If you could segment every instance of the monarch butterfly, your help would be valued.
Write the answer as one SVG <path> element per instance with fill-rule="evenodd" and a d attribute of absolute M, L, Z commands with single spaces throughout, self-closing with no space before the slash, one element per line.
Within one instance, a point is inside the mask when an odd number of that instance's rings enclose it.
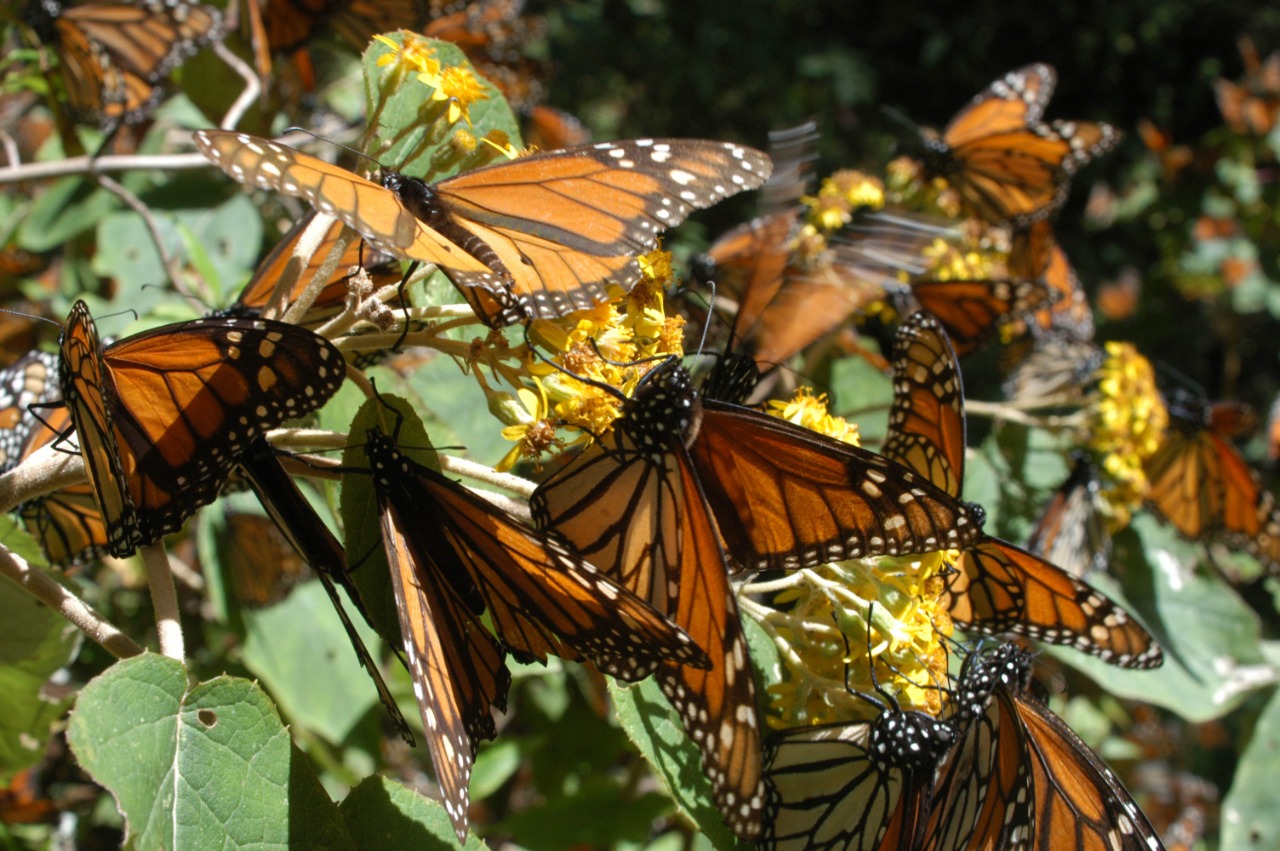
<path fill-rule="evenodd" d="M 38 418 L 32 411 L 62 397 L 58 376 L 58 356 L 34 350 L 0 373 L 0 450 L 0 473 L 11 469 L 70 429 L 69 414 L 65 408 L 47 408 Z M 37 541 L 52 565 L 65 566 L 95 557 L 104 550 L 107 539 L 106 528 L 89 484 L 81 483 L 29 500 L 15 509 L 27 530 Z"/>
<path fill-rule="evenodd" d="M 1002 360 L 1002 365 L 1009 373 L 1003 384 L 1004 394 L 1011 400 L 1044 402 L 1051 399 L 1061 402 L 1077 401 L 1095 376 L 1104 359 L 1104 349 L 1091 341 L 1070 339 L 1067 335 L 1053 334 L 1032 341 L 1026 346 L 1016 345 L 1005 351 L 1009 355 Z"/>
<path fill-rule="evenodd" d="M 1079 121 L 1057 121 L 1047 124 L 1039 121 L 1056 84 L 1056 74 L 1050 66 L 1038 63 L 1013 70 L 984 89 L 950 121 L 943 133 L 923 131 L 926 169 L 947 179 L 971 213 L 992 224 L 1013 223 L 1021 227 L 1047 217 L 1065 201 L 1069 176 L 1089 161 L 1115 147 L 1122 135 L 1109 124 Z"/>
<path fill-rule="evenodd" d="M 734 832 L 746 839 L 758 834 L 761 804 L 759 734 L 752 673 L 727 572 L 726 554 L 749 569 L 796 568 L 865 554 L 932 550 L 974 539 L 979 531 L 967 508 L 879 455 L 824 437 L 772 416 L 698 396 L 688 372 L 672 357 L 647 373 L 611 432 L 539 486 L 530 500 L 536 524 L 565 536 L 582 555 L 674 619 L 705 649 L 715 665 L 711 671 L 672 670 L 658 679 L 694 740 L 699 743 L 719 809 Z"/>
<path fill-rule="evenodd" d="M 1143 466 L 1148 480 L 1147 504 L 1186 537 L 1193 540 L 1205 540 L 1220 533 L 1230 544 L 1242 546 L 1270 569 L 1280 569 L 1280 517 L 1273 495 L 1264 488 L 1260 477 L 1227 439 L 1240 427 L 1241 412 L 1227 405 L 1210 406 L 1192 394 L 1179 390 L 1166 397 L 1171 422 L 1160 445 Z"/>
<path fill-rule="evenodd" d="M 144 0 L 140 2 L 90 2 L 66 8 L 60 0 L 27 0 L 25 17 L 42 43 L 56 51 L 71 110 L 77 120 L 97 122 L 103 129 L 143 120 L 161 100 L 163 78 L 206 45 L 223 37 L 223 14 L 214 7 L 189 0 Z"/>
<path fill-rule="evenodd" d="M 418 29 L 428 18 L 426 0 L 258 0 L 260 17 L 265 31 L 266 42 L 271 51 L 284 52 L 296 50 L 310 41 L 319 27 L 327 25 L 356 51 L 363 51 L 374 34 L 405 28 Z"/>
<path fill-rule="evenodd" d="M 305 267 L 294 273 L 289 264 L 298 265 L 294 255 L 318 214 L 310 210 L 289 230 L 262 261 L 231 307 L 225 311 L 225 315 L 255 318 L 262 316 L 279 317 L 296 304 L 313 282 L 313 278 L 330 260 L 330 254 L 346 226 L 333 219 L 316 244 Z M 320 288 L 299 324 L 314 329 L 341 311 L 348 298 L 352 267 L 367 267 L 376 288 L 400 282 L 401 276 L 398 264 L 393 259 L 374 251 L 359 239 L 349 240 L 332 273 Z M 287 278 L 294 280 L 293 289 L 287 293 L 276 293 L 278 282 Z"/>
<path fill-rule="evenodd" d="M 0 473 L 15 467 L 25 456 L 24 448 L 32 431 L 39 423 L 29 410 L 29 406 L 42 403 L 59 396 L 57 381 L 57 356 L 32 350 L 9 366 L 0 369 Z"/>
<path fill-rule="evenodd" d="M 549 653 L 572 659 L 587 657 L 604 672 L 628 681 L 644 678 L 662 664 L 707 664 L 707 658 L 688 636 L 639 599 L 567 551 L 554 537 L 532 531 L 453 481 L 401 454 L 394 437 L 378 427 L 369 428 L 364 449 L 372 468 L 385 548 L 390 566 L 408 660 L 445 805 L 460 839 L 467 833 L 468 784 L 477 742 L 497 735 L 490 708 L 504 709 L 510 677 L 503 660 L 507 649 L 520 661 L 545 661 Z M 479 620 L 487 609 L 497 638 Z"/>
<path fill-rule="evenodd" d="M 936 318 L 946 331 L 957 355 L 964 356 L 982 348 L 1000 327 L 1016 322 L 1020 316 L 1032 313 L 1052 301 L 1054 295 L 1046 284 L 1037 280 L 916 280 L 911 283 L 910 295 L 919 307 Z"/>
<path fill-rule="evenodd" d="M 1030 328 L 1039 335 L 1052 335 L 1078 341 L 1093 341 L 1095 334 L 1095 326 L 1087 296 L 1074 270 L 1053 236 L 1051 222 L 1041 221 L 1014 232 L 1008 261 L 1010 273 L 1014 278 L 1024 280 L 1043 280 L 1056 296 L 1047 308 L 1037 312 Z"/>
<path fill-rule="evenodd" d="M 1039 849 L 1080 849 L 1084 851 L 1163 851 L 1164 846 L 1135 801 L 1107 765 L 1070 728 L 1031 693 L 1030 657 L 1016 645 L 1006 644 L 978 656 L 976 675 L 995 678 L 994 696 L 1010 709 L 1000 723 L 1015 722 L 1017 736 L 1002 734 L 990 744 L 992 748 L 1017 749 L 1017 753 L 1001 754 L 1002 761 L 1029 766 L 1032 811 L 1025 823 L 1030 832 L 1026 845 Z M 996 806 L 1018 807 L 1024 804 L 1006 792 L 995 797 Z"/>
<path fill-rule="evenodd" d="M 263 437 L 257 437 L 240 459 L 239 470 L 255 493 L 279 535 L 283 537 L 294 554 L 301 556 L 314 571 L 344 627 L 358 660 L 373 681 L 381 702 L 402 738 L 412 746 L 416 740 L 380 673 L 378 665 L 351 620 L 336 589 L 336 585 L 342 585 L 361 614 L 372 624 L 359 592 L 352 583 L 343 548 L 300 491 Z"/>
<path fill-rule="evenodd" d="M 790 730 L 770 737 L 765 757 L 767 801 L 763 848 L 780 850 L 835 849 L 870 851 L 877 849 L 919 849 L 926 838 L 926 820 L 933 806 L 934 777 L 940 761 L 956 743 L 956 732 L 952 724 L 919 711 L 904 711 L 892 705 L 870 722 L 834 723 Z"/>
<path fill-rule="evenodd" d="M 1068 478 L 1053 495 L 1030 535 L 1027 545 L 1029 551 L 1062 568 L 1075 577 L 1082 578 L 1093 572 L 1106 570 L 1110 561 L 1111 539 L 1102 499 L 1098 468 L 1088 456 L 1082 453 L 1077 455 Z"/>
<path fill-rule="evenodd" d="M 1245 75 L 1240 84 L 1220 78 L 1215 84 L 1215 93 L 1219 109 L 1228 127 L 1236 133 L 1266 136 L 1274 127 L 1280 114 L 1280 51 L 1271 53 L 1264 61 L 1260 60 L 1257 49 L 1249 37 L 1243 37 L 1237 42 L 1245 67 Z"/>
<path fill-rule="evenodd" d="M 292 149 L 245 134 L 221 131 L 196 131 L 195 143 L 210 160 L 241 182 L 303 198 L 319 210 L 337 216 L 377 248 L 401 257 L 434 263 L 446 271 L 482 320 L 494 328 L 533 318 L 558 317 L 605 300 L 607 283 L 630 289 L 642 276 L 634 255 L 653 249 L 660 230 L 680 223 L 691 212 L 743 190 L 758 187 L 769 175 L 771 163 L 764 153 L 735 144 L 695 140 L 641 140 L 601 143 L 532 155 L 457 175 L 432 184 L 395 172 L 384 173 L 381 185 Z"/>
<path fill-rule="evenodd" d="M 1052 643 L 1069 645 L 1121 667 L 1152 668 L 1162 663 L 1162 653 L 1145 630 L 1110 600 L 1057 567 L 1007 542 L 986 535 L 963 551 L 941 600 L 958 626 L 988 633 L 1015 632 Z M 921 312 L 905 319 L 894 344 L 894 396 L 884 454 L 924 477 L 958 499 L 963 485 L 965 434 L 962 381 L 956 358 L 938 322 Z"/>
<path fill-rule="evenodd" d="M 195 509 L 213 500 L 248 443 L 259 434 L 318 408 L 337 390 L 345 375 L 341 354 L 331 343 L 303 328 L 267 320 L 209 318 L 160 327 L 103 347 L 85 303 L 75 302 L 60 341 L 59 379 L 90 481 L 108 529 L 108 551 L 120 558 L 178 528 Z"/>
<path fill-rule="evenodd" d="M 229 574 L 236 598 L 245 605 L 252 607 L 268 606 L 284 600 L 292 589 L 308 575 L 309 571 L 306 564 L 271 520 L 260 514 L 229 510 L 224 513 L 226 555 Z"/>

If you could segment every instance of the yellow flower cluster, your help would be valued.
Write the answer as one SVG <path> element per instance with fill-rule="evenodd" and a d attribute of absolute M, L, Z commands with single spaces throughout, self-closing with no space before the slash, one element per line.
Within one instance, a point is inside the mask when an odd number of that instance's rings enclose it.
<path fill-rule="evenodd" d="M 767 404 L 767 411 L 772 415 L 849 444 L 860 445 L 860 439 L 857 425 L 829 413 L 826 393 L 814 396 L 811 387 L 799 387 L 790 401 L 770 400 Z"/>
<path fill-rule="evenodd" d="M 399 84 L 399 79 L 408 74 L 416 75 L 418 81 L 434 89 L 429 101 L 447 105 L 447 122 L 452 124 L 464 119 L 470 127 L 469 108 L 477 102 L 489 98 L 483 84 L 470 68 L 459 66 L 443 67 L 436 57 L 429 40 L 404 30 L 400 44 L 384 35 L 375 35 L 374 39 L 392 51 L 379 57 L 375 64 L 381 68 L 389 68 L 394 86 Z"/>
<path fill-rule="evenodd" d="M 536 391 L 526 388 L 519 394 L 524 413 L 502 430 L 504 437 L 517 443 L 500 464 L 498 469 L 509 469 L 519 458 L 535 459 L 552 446 L 564 445 L 554 437 L 556 428 L 571 428 L 593 437 L 608 431 L 622 411 L 624 397 L 629 397 L 638 382 L 662 357 L 683 355 L 683 317 L 667 317 L 662 293 L 673 277 L 670 253 L 657 250 L 638 259 L 643 279 L 627 294 L 562 320 L 542 320 L 532 323 L 529 336 L 543 349 L 554 353 L 548 362 L 532 360 L 526 366 Z"/>
<path fill-rule="evenodd" d="M 947 654 L 937 635 L 950 633 L 950 620 L 937 605 L 943 585 L 940 574 L 947 562 L 941 552 L 921 557 L 846 561 L 798 571 L 783 579 L 769 609 L 759 607 L 764 625 L 777 645 L 782 668 L 781 681 L 769 687 L 771 705 L 768 722 L 776 728 L 873 718 L 879 711 L 857 694 L 888 694 L 903 709 L 937 714 L 942 709 L 942 693 L 937 685 L 947 683 Z"/>
<path fill-rule="evenodd" d="M 1168 412 L 1157 388 L 1154 371 L 1149 361 L 1130 343 L 1112 341 L 1105 344 L 1106 357 L 1096 373 L 1097 383 L 1088 411 L 1090 426 L 1089 448 L 1101 459 L 1102 466 L 1114 484 L 1104 489 L 1103 494 L 1115 514 L 1117 526 L 1127 525 L 1131 510 L 1140 504 L 1148 486 L 1143 469 L 1144 462 L 1158 447 L 1168 424 Z"/>

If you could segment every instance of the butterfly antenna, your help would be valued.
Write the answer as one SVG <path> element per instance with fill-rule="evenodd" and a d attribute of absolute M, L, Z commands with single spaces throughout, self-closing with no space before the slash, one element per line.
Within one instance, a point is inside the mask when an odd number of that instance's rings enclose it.
<path fill-rule="evenodd" d="M 63 324 L 44 316 L 6 308 L 0 308 L 0 313 L 8 314 L 36 321 L 46 322 L 62 330 L 64 329 Z"/>
<path fill-rule="evenodd" d="M 902 112 L 890 106 L 882 105 L 880 108 L 881 112 L 895 122 L 909 128 L 913 133 L 918 135 L 922 133 L 922 128 L 908 117 Z"/>
<path fill-rule="evenodd" d="M 309 136 L 319 141 L 344 149 L 360 158 L 370 161 L 381 171 L 385 168 L 380 161 L 349 145 L 331 140 L 305 128 L 297 126 L 291 126 L 284 129 L 284 133 L 299 132 Z"/>

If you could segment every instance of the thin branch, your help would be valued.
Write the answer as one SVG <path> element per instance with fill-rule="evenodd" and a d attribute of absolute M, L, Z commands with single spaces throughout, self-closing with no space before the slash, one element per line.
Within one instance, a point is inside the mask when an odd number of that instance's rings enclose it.
<path fill-rule="evenodd" d="M 492 467 L 462 458 L 443 454 L 438 454 L 442 471 L 465 476 L 471 479 L 504 489 L 527 499 L 531 496 L 536 487 L 535 483 L 516 475 L 495 471 Z"/>
<path fill-rule="evenodd" d="M 180 621 L 176 589 L 168 555 L 161 542 L 156 542 L 142 547 L 139 551 L 143 560 L 156 618 L 160 650 L 163 655 L 181 662 L 185 659 L 184 639 Z"/>
<path fill-rule="evenodd" d="M 4 547 L 0 545 L 0 572 L 64 617 L 119 660 L 141 654 L 144 650 L 104 618 L 85 602 L 41 571 Z"/>
<path fill-rule="evenodd" d="M 213 46 L 214 53 L 246 82 L 245 88 L 228 110 L 219 126 L 223 129 L 235 129 L 244 115 L 261 93 L 261 82 L 255 72 L 240 57 L 235 54 L 221 41 L 216 41 Z"/>
<path fill-rule="evenodd" d="M 181 277 L 181 272 L 173 256 L 167 251 L 158 223 L 147 206 L 133 193 L 112 178 L 102 174 L 93 174 L 93 178 L 105 189 L 115 195 L 141 217 L 151 237 L 164 268 L 176 292 L 191 300 L 191 294 L 186 291 L 185 284 Z"/>
<path fill-rule="evenodd" d="M 17 466 L 0 476 L 0 512 L 8 512 L 18 505 L 46 493 L 87 481 L 82 455 L 78 452 L 68 451 L 64 448 L 55 448 L 56 441 L 39 449 Z"/>
<path fill-rule="evenodd" d="M 213 164 L 200 153 L 185 154 L 145 155 L 117 155 L 94 158 L 86 156 L 0 168 L 0 184 L 5 184 L 70 176 L 85 176 L 92 173 L 127 172 L 146 170 L 175 171 L 203 168 L 212 168 Z"/>

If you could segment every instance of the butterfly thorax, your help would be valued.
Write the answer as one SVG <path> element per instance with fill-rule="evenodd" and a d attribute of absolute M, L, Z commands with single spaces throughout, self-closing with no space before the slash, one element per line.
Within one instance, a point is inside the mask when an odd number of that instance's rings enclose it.
<path fill-rule="evenodd" d="M 881 772 L 895 769 L 909 773 L 928 771 L 934 768 L 955 742 L 955 731 L 952 725 L 921 712 L 890 710 L 880 716 L 872 726 L 868 749 Z"/>
<path fill-rule="evenodd" d="M 389 171 L 382 176 L 382 185 L 395 195 L 410 213 L 493 271 L 495 275 L 507 280 L 512 278 L 511 273 L 489 244 L 466 228 L 459 224 L 440 201 L 435 187 L 426 181 L 397 172 Z"/>
<path fill-rule="evenodd" d="M 679 440 L 687 446 L 692 444 L 696 437 L 700 418 L 698 396 L 689 373 L 676 358 L 671 358 L 656 367 L 641 381 L 628 405 L 626 414 L 627 432 L 640 451 L 659 457 L 664 456 L 670 451 L 673 440 Z"/>
<path fill-rule="evenodd" d="M 702 391 L 706 398 L 743 405 L 754 393 L 761 380 L 761 371 L 754 357 L 744 352 L 727 352 L 715 363 L 704 381 Z"/>
<path fill-rule="evenodd" d="M 411 541 L 426 540 L 432 542 L 431 551 L 417 553 L 418 564 L 429 563 L 449 584 L 471 612 L 478 616 L 486 609 L 483 598 L 469 572 L 451 545 L 443 515 L 435 497 L 418 484 L 419 478 L 433 472 L 403 455 L 395 445 L 394 439 L 377 429 L 368 429 L 365 450 L 372 466 L 381 511 L 393 510 L 407 526 L 427 532 L 415 534 Z"/>

